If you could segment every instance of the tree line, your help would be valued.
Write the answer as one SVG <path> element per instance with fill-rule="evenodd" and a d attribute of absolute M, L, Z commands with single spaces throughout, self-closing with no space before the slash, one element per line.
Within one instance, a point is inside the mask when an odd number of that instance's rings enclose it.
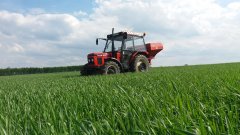
<path fill-rule="evenodd" d="M 12 68 L 0 69 L 0 76 L 17 75 L 31 74 L 42 73 L 48 73 L 63 72 L 76 71 L 80 71 L 80 70 L 82 66 L 67 66 L 65 67 L 49 67 L 37 68 L 33 67 L 25 68 Z"/>

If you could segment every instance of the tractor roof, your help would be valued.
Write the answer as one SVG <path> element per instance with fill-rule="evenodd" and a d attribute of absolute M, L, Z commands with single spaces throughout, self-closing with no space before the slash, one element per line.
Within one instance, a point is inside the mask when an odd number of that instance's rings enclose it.
<path fill-rule="evenodd" d="M 143 33 L 139 33 L 126 31 L 122 31 L 117 33 L 107 35 L 108 40 L 109 39 L 114 38 L 114 40 L 122 40 L 123 38 L 126 39 L 131 39 L 135 37 L 136 38 L 142 38 L 147 34 Z"/>
<path fill-rule="evenodd" d="M 140 37 L 144 37 L 146 34 L 145 33 L 141 33 L 128 31 L 122 31 L 120 32 L 127 33 L 127 35 L 136 36 Z"/>

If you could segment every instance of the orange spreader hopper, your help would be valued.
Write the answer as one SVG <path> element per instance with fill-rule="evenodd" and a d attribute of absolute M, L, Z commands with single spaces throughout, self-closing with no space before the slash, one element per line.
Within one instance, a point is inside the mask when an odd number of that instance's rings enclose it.
<path fill-rule="evenodd" d="M 147 43 L 146 46 L 149 57 L 154 58 L 156 54 L 163 50 L 163 44 L 161 43 Z"/>

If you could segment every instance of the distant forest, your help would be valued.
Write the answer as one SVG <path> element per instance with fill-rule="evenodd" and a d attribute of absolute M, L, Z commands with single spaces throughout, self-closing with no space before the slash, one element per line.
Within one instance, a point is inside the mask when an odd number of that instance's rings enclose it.
<path fill-rule="evenodd" d="M 31 68 L 33 67 L 25 68 L 12 68 L 0 69 L 0 76 L 18 75 L 30 74 L 43 73 L 50 73 L 61 72 L 76 71 L 80 71 L 80 70 L 82 66 L 68 66 L 64 67 L 52 67 L 36 68 Z"/>

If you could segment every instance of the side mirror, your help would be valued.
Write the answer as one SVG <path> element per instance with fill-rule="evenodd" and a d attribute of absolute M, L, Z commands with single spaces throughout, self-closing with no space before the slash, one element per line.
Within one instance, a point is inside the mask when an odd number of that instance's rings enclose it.
<path fill-rule="evenodd" d="M 96 45 L 98 45 L 98 37 L 96 40 Z"/>

